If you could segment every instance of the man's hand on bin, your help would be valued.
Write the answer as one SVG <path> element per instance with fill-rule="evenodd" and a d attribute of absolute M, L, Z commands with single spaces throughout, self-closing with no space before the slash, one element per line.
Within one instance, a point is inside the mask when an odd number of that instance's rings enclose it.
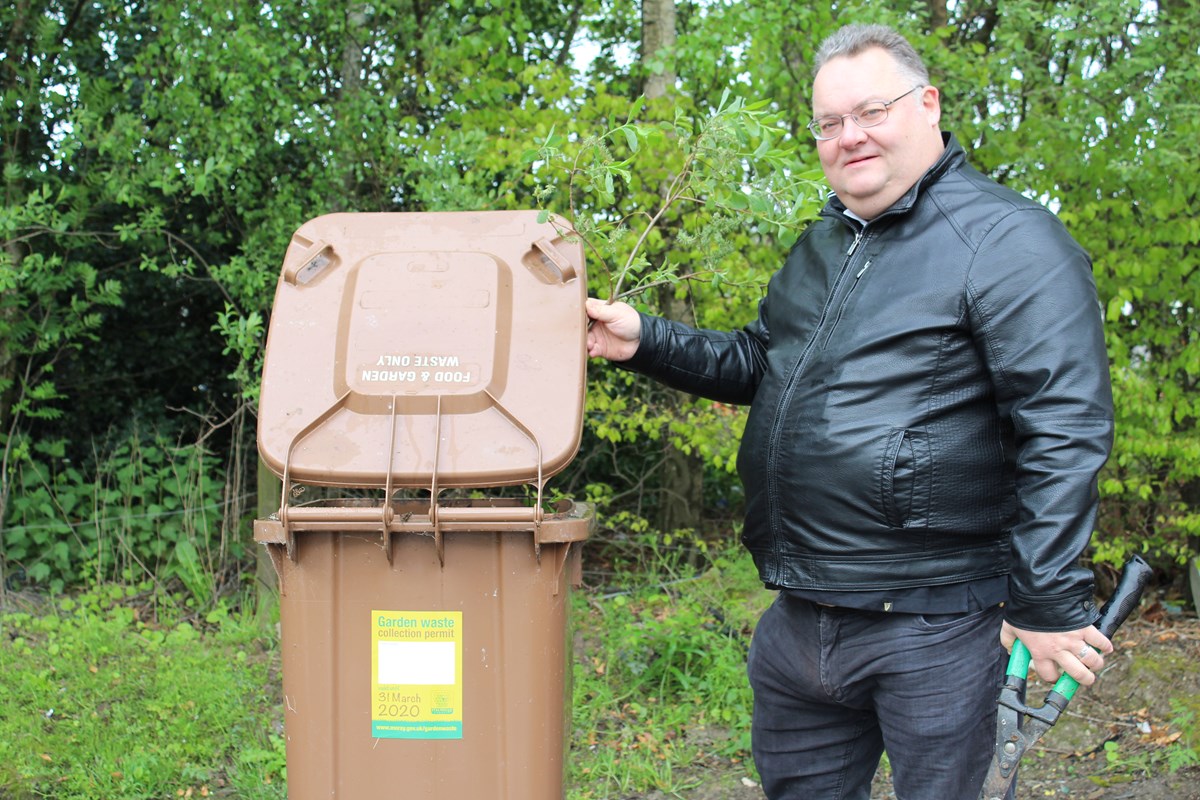
<path fill-rule="evenodd" d="M 607 359 L 613 361 L 624 361 L 633 357 L 637 350 L 640 341 L 641 323 L 639 313 L 624 302 L 607 302 L 589 297 L 586 301 L 586 311 L 591 321 L 587 337 L 587 352 L 589 357 Z"/>

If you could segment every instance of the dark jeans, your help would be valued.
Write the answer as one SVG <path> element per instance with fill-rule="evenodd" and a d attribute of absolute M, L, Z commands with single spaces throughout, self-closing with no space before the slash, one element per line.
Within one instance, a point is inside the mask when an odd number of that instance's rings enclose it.
<path fill-rule="evenodd" d="M 1003 609 L 996 607 L 954 615 L 893 614 L 827 607 L 781 593 L 759 622 L 751 646 L 747 671 L 755 694 L 751 749 L 769 800 L 866 800 L 882 753 L 888 753 L 898 800 L 977 800 L 993 754 L 997 701 L 1008 656 L 998 640 Z"/>

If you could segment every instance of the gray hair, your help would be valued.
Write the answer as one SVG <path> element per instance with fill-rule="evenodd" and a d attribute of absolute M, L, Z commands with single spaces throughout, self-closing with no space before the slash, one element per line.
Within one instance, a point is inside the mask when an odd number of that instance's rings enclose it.
<path fill-rule="evenodd" d="M 838 57 L 852 57 L 872 48 L 884 49 L 896 62 L 904 75 L 911 78 L 917 85 L 928 85 L 930 80 L 928 71 L 921 58 L 909 42 L 892 28 L 882 25 L 855 25 L 844 26 L 826 38 L 820 46 L 814 58 L 813 71 L 814 75 L 829 61 Z"/>

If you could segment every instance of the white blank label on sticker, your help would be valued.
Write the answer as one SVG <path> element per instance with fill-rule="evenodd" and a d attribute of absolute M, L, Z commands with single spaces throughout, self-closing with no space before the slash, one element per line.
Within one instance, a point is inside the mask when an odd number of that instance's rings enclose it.
<path fill-rule="evenodd" d="M 384 685 L 454 685 L 456 676 L 456 642 L 378 642 L 378 683 Z"/>

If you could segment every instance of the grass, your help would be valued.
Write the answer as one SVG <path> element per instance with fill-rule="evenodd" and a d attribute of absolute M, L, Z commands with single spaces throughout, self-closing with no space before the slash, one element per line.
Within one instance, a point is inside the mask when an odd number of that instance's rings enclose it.
<path fill-rule="evenodd" d="M 269 671 L 273 642 L 265 641 L 257 624 L 220 608 L 200 624 L 173 619 L 169 609 L 150 612 L 159 618 L 148 620 L 141 588 L 109 587 L 73 598 L 61 598 L 36 612 L 7 612 L 0 619 L 0 796 L 10 800 L 33 798 L 132 800 L 138 798 L 230 796 L 254 800 L 285 797 L 282 736 L 271 732 L 276 703 Z"/>
<path fill-rule="evenodd" d="M 280 642 L 251 616 L 220 606 L 200 620 L 171 602 L 157 603 L 148 587 L 110 585 L 81 595 L 38 601 L 38 607 L 0 615 L 0 799 L 22 800 L 35 798 L 129 800 L 207 797 L 283 800 L 286 781 L 279 679 Z M 748 556 L 732 549 L 706 556 L 704 570 L 692 569 L 657 550 L 662 561 L 634 571 L 622 567 L 607 587 L 590 586 L 573 595 L 576 636 L 572 732 L 567 781 L 567 800 L 607 800 L 659 791 L 672 798 L 719 772 L 756 778 L 748 758 L 751 698 L 744 671 L 750 631 L 771 595 L 760 588 Z M 1158 758 L 1195 754 L 1198 708 L 1192 699 L 1177 702 L 1173 711 L 1185 738 Z M 1113 777 L 1150 768 L 1177 768 L 1194 762 L 1130 764 L 1131 753 L 1106 751 Z"/>
<path fill-rule="evenodd" d="M 655 788 L 670 795 L 694 785 L 705 766 L 743 764 L 748 773 L 751 696 L 744 672 L 750 630 L 770 595 L 762 590 L 748 556 L 738 553 L 716 558 L 704 573 L 608 594 L 594 592 L 576 594 L 575 618 L 584 644 L 576 654 L 573 716 L 574 734 L 568 774 L 568 800 L 597 800 Z M 676 564 L 647 574 L 679 574 Z"/>
<path fill-rule="evenodd" d="M 157 603 L 150 586 L 107 585 L 81 595 L 37 601 L 37 608 L 0 613 L 0 797 L 11 800 L 40 798 L 130 800 L 188 797 L 233 797 L 242 800 L 284 799 L 286 777 L 279 694 L 279 641 L 264 634 L 255 619 L 220 606 L 203 619 L 186 616 L 171 602 Z M 748 749 L 750 698 L 743 671 L 749 631 L 768 595 L 759 587 L 747 557 L 718 557 L 704 573 L 661 562 L 654 571 L 623 575 L 621 591 L 586 589 L 574 594 L 576 631 L 582 643 L 575 655 L 572 752 L 569 757 L 568 796 L 571 800 L 596 800 L 657 788 L 671 794 L 699 782 L 698 766 L 741 762 Z"/>

